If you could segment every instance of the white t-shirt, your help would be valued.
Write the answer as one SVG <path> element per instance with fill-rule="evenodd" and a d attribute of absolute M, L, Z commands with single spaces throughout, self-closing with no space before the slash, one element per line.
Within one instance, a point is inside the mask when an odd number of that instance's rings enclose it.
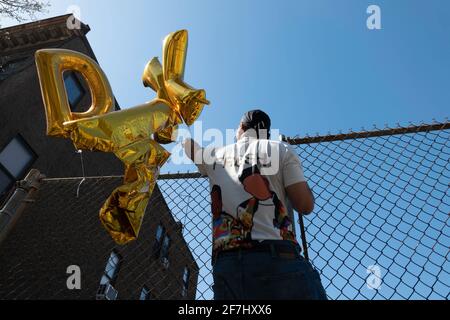
<path fill-rule="evenodd" d="M 211 190 L 213 222 L 214 251 L 218 251 L 251 246 L 253 241 L 270 240 L 289 240 L 296 242 L 295 236 L 292 231 L 292 222 L 287 212 L 285 188 L 294 184 L 306 181 L 300 159 L 290 146 L 282 142 L 266 140 L 259 140 L 244 133 L 243 137 L 236 143 L 222 148 L 208 148 L 204 150 L 204 164 L 197 165 L 201 173 L 209 177 Z"/>

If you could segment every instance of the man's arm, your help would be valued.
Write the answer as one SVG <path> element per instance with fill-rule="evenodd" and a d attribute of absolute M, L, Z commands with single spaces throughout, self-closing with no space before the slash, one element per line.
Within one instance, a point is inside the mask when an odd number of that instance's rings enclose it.
<path fill-rule="evenodd" d="M 208 176 L 208 167 L 204 159 L 204 149 L 200 147 L 200 145 L 193 140 L 191 139 L 186 139 L 183 144 L 184 149 L 187 156 L 190 160 L 192 160 L 197 167 L 202 176 Z"/>
<path fill-rule="evenodd" d="M 286 154 L 283 159 L 283 179 L 287 196 L 293 207 L 299 214 L 308 215 L 314 210 L 314 205 L 315 199 L 304 176 L 303 167 L 300 159 L 291 147 L 287 146 Z"/>
<path fill-rule="evenodd" d="M 185 140 L 183 145 L 184 147 L 185 152 L 188 158 L 192 160 L 196 165 L 202 165 L 203 163 L 203 150 L 199 145 L 198 143 L 193 140 L 189 138 Z"/>
<path fill-rule="evenodd" d="M 297 212 L 301 214 L 306 215 L 310 214 L 314 210 L 314 206 L 315 202 L 314 196 L 307 182 L 300 182 L 287 187 L 286 190 L 287 195 L 293 207 Z"/>

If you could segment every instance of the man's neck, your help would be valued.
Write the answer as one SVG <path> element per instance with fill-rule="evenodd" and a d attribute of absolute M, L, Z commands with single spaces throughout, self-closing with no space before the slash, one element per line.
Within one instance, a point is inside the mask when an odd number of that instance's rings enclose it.
<path fill-rule="evenodd" d="M 243 133 L 240 137 L 238 141 L 241 141 L 251 139 L 257 139 L 256 133 L 254 132 L 247 131 Z"/>

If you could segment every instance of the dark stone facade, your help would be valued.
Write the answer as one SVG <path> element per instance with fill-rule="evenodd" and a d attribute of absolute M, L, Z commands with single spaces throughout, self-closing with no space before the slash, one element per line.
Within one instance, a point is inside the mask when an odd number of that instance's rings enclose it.
<path fill-rule="evenodd" d="M 88 152 L 83 152 L 85 175 L 89 178 L 81 185 L 79 199 L 76 192 L 81 179 L 69 177 L 83 177 L 80 158 L 69 139 L 46 137 L 46 120 L 34 58 L 35 51 L 42 48 L 63 48 L 77 51 L 96 58 L 86 38 L 89 26 L 82 24 L 80 30 L 69 30 L 66 25 L 67 15 L 0 30 L 0 152 L 16 135 L 21 135 L 38 157 L 31 167 L 37 169 L 48 178 L 42 182 L 36 195 L 19 214 L 17 222 L 0 245 L 0 299 L 95 299 L 98 288 L 110 254 L 114 249 L 122 258 L 117 279 L 113 284 L 118 293 L 118 299 L 138 299 L 141 290 L 145 285 L 154 299 L 195 299 L 198 274 L 198 267 L 183 237 L 181 227 L 174 219 L 160 191 L 156 187 L 148 208 L 142 229 L 138 240 L 126 246 L 117 246 L 103 228 L 98 218 L 98 211 L 111 192 L 121 184 L 121 178 L 112 176 L 123 175 L 123 164 L 112 154 Z M 169 266 L 163 264 L 160 258 L 154 255 L 156 230 L 159 224 L 163 225 L 171 240 L 168 258 Z M 67 290 L 66 281 L 69 276 L 65 271 L 70 264 L 81 267 L 82 290 Z M 187 295 L 182 295 L 183 273 L 185 266 L 189 269 L 190 275 Z M 85 109 L 90 103 L 90 97 L 87 93 L 77 106 L 77 111 Z M 0 199 L 0 210 L 7 199 L 6 193 Z M 85 90 L 89 92 L 84 82 L 79 79 Z"/>
<path fill-rule="evenodd" d="M 12 231 L 0 246 L 0 299 L 94 299 L 111 252 L 116 251 L 122 258 L 119 268 L 117 279 L 113 284 L 118 293 L 118 299 L 138 299 L 143 286 L 149 287 L 152 299 L 195 299 L 198 274 L 198 267 L 183 237 L 180 225 L 175 222 L 160 191 L 156 188 L 149 203 L 138 240 L 124 246 L 116 245 L 101 224 L 98 216 L 98 212 L 106 198 L 123 181 L 119 178 L 89 178 L 81 184 L 78 199 L 76 195 L 81 179 L 56 179 L 44 180 L 30 203 L 22 213 L 20 218 Z M 166 270 L 160 256 L 155 255 L 156 229 L 161 224 L 171 238 L 168 256 L 169 265 Z M 68 290 L 66 283 L 68 277 L 67 268 L 72 265 L 80 266 L 81 272 L 81 290 Z M 185 266 L 189 269 L 190 275 L 187 295 L 182 297 L 183 273 Z"/>
<path fill-rule="evenodd" d="M 69 34 L 63 36 L 59 33 L 53 37 L 46 38 L 42 35 L 40 39 L 45 39 L 28 48 L 23 44 L 6 48 L 0 44 L 0 62 L 3 66 L 4 72 L 0 71 L 0 151 L 16 136 L 20 134 L 38 156 L 32 167 L 37 169 L 48 177 L 77 177 L 82 176 L 80 157 L 69 139 L 50 137 L 46 136 L 46 118 L 34 58 L 35 51 L 44 48 L 62 48 L 81 52 L 95 59 L 95 56 L 85 36 L 90 29 L 85 25 L 81 30 L 65 31 Z M 84 152 L 83 156 L 86 176 L 123 175 L 123 164 L 111 154 L 91 152 Z M 46 20 L 45 23 L 36 22 L 20 26 L 0 30 L 0 39 L 5 37 L 5 33 L 9 33 L 9 38 L 16 38 L 21 39 L 28 34 L 40 34 L 46 34 L 41 30 L 45 28 L 67 30 L 66 23 L 67 16 Z M 76 108 L 82 109 L 90 104 L 89 90 L 82 81 L 80 81 L 87 93 Z"/>

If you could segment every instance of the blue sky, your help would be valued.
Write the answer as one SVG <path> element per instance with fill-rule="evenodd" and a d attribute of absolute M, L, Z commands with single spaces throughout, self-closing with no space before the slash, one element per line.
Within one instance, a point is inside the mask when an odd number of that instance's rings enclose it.
<path fill-rule="evenodd" d="M 154 98 L 154 92 L 142 86 L 141 77 L 145 65 L 153 56 L 162 56 L 162 41 L 168 33 L 185 28 L 191 33 L 185 80 L 194 87 L 206 89 L 211 106 L 206 108 L 201 117 L 204 129 L 215 128 L 222 130 L 236 128 L 243 113 L 249 109 L 260 108 L 269 113 L 273 121 L 273 126 L 288 136 L 355 130 L 367 129 L 400 123 L 442 121 L 449 115 L 450 53 L 450 20 L 447 13 L 450 9 L 450 2 L 443 0 L 414 1 L 410 0 L 383 1 L 347 0 L 295 0 L 273 1 L 265 0 L 219 1 L 197 0 L 186 1 L 178 0 L 95 1 L 52 0 L 49 12 L 37 18 L 43 18 L 64 14 L 71 5 L 81 8 L 81 20 L 92 27 L 88 38 L 122 108 L 132 107 Z M 382 30 L 369 30 L 366 25 L 367 7 L 371 4 L 380 5 L 382 17 Z M 162 171 L 184 171 L 195 168 L 188 166 L 177 166 L 170 163 Z M 2 19 L 1 24 L 5 26 L 17 23 Z"/>
<path fill-rule="evenodd" d="M 235 128 L 243 112 L 254 107 L 265 109 L 273 118 L 273 126 L 290 136 L 320 133 L 355 130 L 390 124 L 424 121 L 429 122 L 434 118 L 442 120 L 448 115 L 450 95 L 450 43 L 447 38 L 450 31 L 450 2 L 443 0 L 412 1 L 349 0 L 281 1 L 253 0 L 209 1 L 205 0 L 123 1 L 92 1 L 52 0 L 49 12 L 39 18 L 64 14 L 69 6 L 76 5 L 81 8 L 81 19 L 92 28 L 88 37 L 102 67 L 107 74 L 117 98 L 124 109 L 154 98 L 154 93 L 142 86 L 141 75 L 146 62 L 154 56 L 161 56 L 163 38 L 170 32 L 184 28 L 190 31 L 190 44 L 185 78 L 191 85 L 206 89 L 212 104 L 201 116 L 204 128 Z M 380 5 L 382 14 L 382 30 L 368 30 L 366 26 L 367 8 L 371 4 Z M 2 19 L 2 26 L 10 25 L 10 21 Z"/>
<path fill-rule="evenodd" d="M 322 280 L 330 299 L 448 299 L 450 283 L 450 262 L 449 258 L 450 228 L 448 212 L 450 213 L 449 134 L 447 130 L 422 133 L 304 145 L 295 147 L 296 152 L 304 158 L 305 172 L 316 198 L 316 207 L 313 214 L 305 218 L 309 255 L 313 264 L 321 273 Z M 210 262 L 210 223 L 209 184 L 207 179 L 173 180 L 163 180 L 158 183 L 175 218 L 183 223 L 185 236 L 200 268 L 197 291 L 197 299 L 212 299 L 212 291 L 209 286 L 213 283 Z M 369 265 L 380 268 L 381 287 L 377 290 L 370 290 L 367 286 Z M 298 236 L 300 231 L 296 223 Z"/>
<path fill-rule="evenodd" d="M 450 0 L 398 0 L 392 1 L 370 0 L 294 0 L 290 1 L 246 0 L 211 1 L 205 0 L 177 1 L 91 1 L 54 0 L 48 13 L 37 18 L 43 18 L 64 14 L 70 5 L 80 6 L 82 21 L 90 25 L 89 40 L 122 108 L 131 107 L 153 99 L 154 93 L 142 86 L 141 75 L 145 65 L 153 56 L 162 56 L 162 41 L 167 34 L 179 29 L 189 29 L 190 41 L 185 80 L 193 86 L 206 89 L 208 98 L 212 103 L 201 116 L 204 129 L 217 128 L 224 131 L 236 127 L 244 111 L 259 107 L 272 115 L 273 127 L 290 136 L 353 130 L 399 124 L 430 122 L 434 118 L 442 122 L 449 114 L 450 88 Z M 371 31 L 366 28 L 367 7 L 372 4 L 380 5 L 382 15 L 382 30 Z M 320 248 L 321 243 L 312 241 L 312 252 L 326 252 Z M 162 171 L 184 171 L 185 168 L 168 165 Z M 439 213 L 448 211 L 448 194 L 443 195 L 444 206 Z M 324 202 L 320 215 L 325 221 L 327 214 Z M 380 239 L 393 241 L 393 235 L 382 235 Z M 2 19 L 1 24 L 6 26 L 17 23 Z M 381 208 L 376 213 L 385 214 L 390 210 Z M 432 281 L 424 274 L 422 281 L 426 283 Z M 207 203 L 201 203 L 202 210 L 207 210 Z M 315 262 L 320 268 L 322 262 L 318 257 Z M 310 180 L 317 185 L 316 177 L 312 175 Z M 312 225 L 309 232 L 313 234 L 317 232 Z M 300 154 L 307 165 L 306 154 Z M 396 266 L 392 272 L 404 270 Z M 407 214 L 417 214 L 412 208 Z M 386 287 L 386 296 L 392 293 Z M 424 213 L 434 214 L 430 209 Z M 408 288 L 401 291 L 407 295 Z M 448 236 L 442 241 L 448 243 Z M 374 261 L 386 266 L 382 261 Z"/>

